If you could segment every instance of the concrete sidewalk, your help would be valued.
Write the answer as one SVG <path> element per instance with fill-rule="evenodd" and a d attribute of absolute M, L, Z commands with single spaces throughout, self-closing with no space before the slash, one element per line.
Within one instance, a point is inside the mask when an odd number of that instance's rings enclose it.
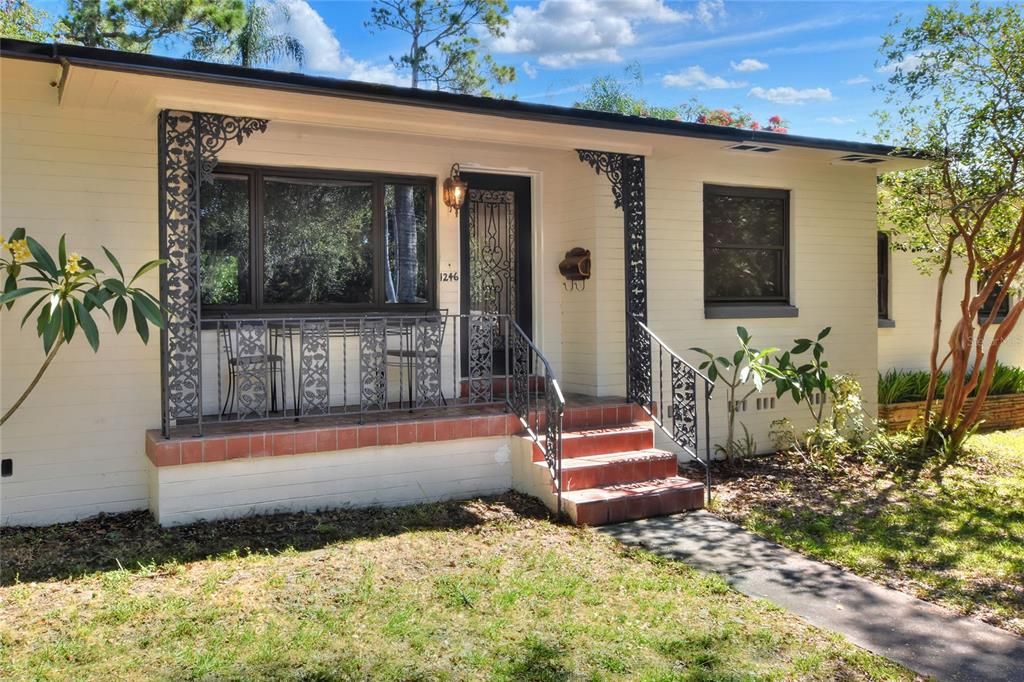
<path fill-rule="evenodd" d="M 785 549 L 705 511 L 604 526 L 597 529 L 629 544 L 639 545 L 658 554 L 683 561 L 703 571 L 719 573 L 737 590 L 752 597 L 764 598 L 822 628 L 836 631 L 861 647 L 901 663 L 919 673 L 942 680 L 972 682 L 987 680 L 1024 682 L 1024 640 L 1008 632 L 965 617 Z"/>

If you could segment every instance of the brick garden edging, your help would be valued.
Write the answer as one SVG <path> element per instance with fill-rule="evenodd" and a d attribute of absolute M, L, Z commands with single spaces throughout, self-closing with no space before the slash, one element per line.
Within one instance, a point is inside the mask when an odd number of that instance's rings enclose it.
<path fill-rule="evenodd" d="M 1024 428 L 1024 394 L 988 396 L 980 416 L 984 422 L 981 428 L 985 430 Z M 921 416 L 925 405 L 924 401 L 879 405 L 878 417 L 886 423 L 886 431 L 896 432 L 904 429 Z M 969 408 L 974 400 L 968 398 L 965 407 Z M 935 403 L 941 406 L 941 400 Z"/>

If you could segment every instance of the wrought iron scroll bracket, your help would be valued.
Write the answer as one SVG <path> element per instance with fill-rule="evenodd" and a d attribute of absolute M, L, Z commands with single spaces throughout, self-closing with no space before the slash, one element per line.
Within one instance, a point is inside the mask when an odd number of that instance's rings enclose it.
<path fill-rule="evenodd" d="M 171 425 L 184 419 L 194 420 L 202 433 L 202 392 L 201 387 L 199 233 L 201 184 L 209 180 L 218 160 L 218 155 L 230 141 L 240 144 L 256 132 L 266 132 L 268 120 L 197 112 L 162 110 L 159 117 L 158 133 L 160 256 L 168 262 L 161 269 L 160 295 L 167 322 L 161 334 L 161 364 L 162 424 L 164 435 L 168 436 Z"/>
<path fill-rule="evenodd" d="M 616 207 L 624 210 L 624 250 L 626 293 L 626 318 L 627 398 L 641 405 L 649 404 L 651 399 L 651 369 L 650 346 L 646 336 L 637 332 L 636 322 L 647 323 L 647 288 L 645 160 L 643 156 L 579 149 L 577 153 L 581 162 L 587 163 L 597 174 L 604 174 L 609 180 Z"/>

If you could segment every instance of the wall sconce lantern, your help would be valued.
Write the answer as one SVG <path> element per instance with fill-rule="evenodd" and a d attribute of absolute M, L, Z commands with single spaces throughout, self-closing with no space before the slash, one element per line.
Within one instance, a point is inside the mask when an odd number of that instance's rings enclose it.
<path fill-rule="evenodd" d="M 443 200 L 446 206 L 458 216 L 466 197 L 468 186 L 466 182 L 461 179 L 459 166 L 457 163 L 452 165 L 450 175 L 443 183 Z"/>

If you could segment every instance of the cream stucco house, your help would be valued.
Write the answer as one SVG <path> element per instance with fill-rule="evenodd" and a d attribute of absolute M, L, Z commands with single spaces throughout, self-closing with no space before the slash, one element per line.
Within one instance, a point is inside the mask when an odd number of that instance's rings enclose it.
<path fill-rule="evenodd" d="M 91 49 L 4 40 L 0 57 L 0 222 L 5 233 L 19 226 L 50 245 L 63 233 L 84 253 L 108 246 L 130 267 L 160 255 L 170 262 L 147 280 L 167 308 L 167 331 L 148 345 L 104 327 L 100 353 L 77 341 L 64 351 L 38 389 L 0 435 L 6 474 L 0 481 L 2 524 L 42 524 L 147 507 L 165 525 L 275 510 L 402 503 L 520 489 L 561 507 L 578 522 L 599 523 L 701 506 L 705 482 L 677 476 L 677 456 L 706 461 L 724 434 L 725 402 L 691 366 L 693 345 L 732 353 L 739 323 L 763 346 L 781 346 L 831 325 L 828 352 L 834 368 L 862 376 L 868 408 L 874 410 L 874 377 L 880 365 L 876 265 L 876 173 L 915 164 L 883 146 L 655 120 Z M 1 399 L 6 406 L 31 377 L 41 359 L 40 341 L 8 313 L 0 314 Z M 784 400 L 750 401 L 740 418 L 766 449 L 770 421 L 785 416 L 800 424 L 805 411 Z M 448 206 L 455 188 L 465 191 L 459 212 Z"/>

